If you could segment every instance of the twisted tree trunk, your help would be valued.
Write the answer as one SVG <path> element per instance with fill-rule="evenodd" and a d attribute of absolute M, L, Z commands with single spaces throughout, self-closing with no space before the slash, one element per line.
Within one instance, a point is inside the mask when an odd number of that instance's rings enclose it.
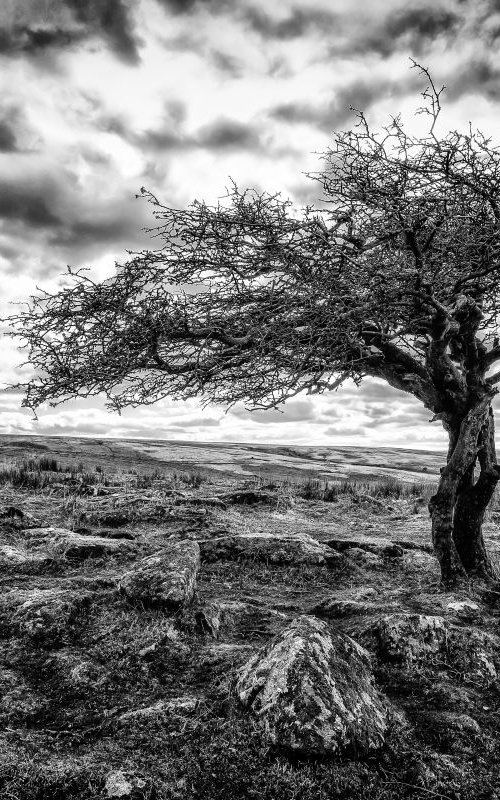
<path fill-rule="evenodd" d="M 454 511 L 453 528 L 453 540 L 461 562 L 467 573 L 485 578 L 496 578 L 495 571 L 485 547 L 482 530 L 485 512 L 491 500 L 500 477 L 500 468 L 497 463 L 495 447 L 493 411 L 490 407 L 486 423 L 480 432 L 478 459 L 480 467 L 480 473 L 476 482 L 474 478 L 474 465 L 467 471 L 459 485 Z"/>
<path fill-rule="evenodd" d="M 500 476 L 500 469 L 496 463 L 493 415 L 491 407 L 492 392 L 484 394 L 472 407 L 459 425 L 449 426 L 450 442 L 447 464 L 441 471 L 441 476 L 436 494 L 430 499 L 429 508 L 432 520 L 432 534 L 434 549 L 440 564 L 442 584 L 452 585 L 467 574 L 474 574 L 489 578 L 494 577 L 494 570 L 485 549 L 482 533 L 484 514 Z M 478 458 L 481 468 L 479 479 L 474 483 L 474 471 Z"/>

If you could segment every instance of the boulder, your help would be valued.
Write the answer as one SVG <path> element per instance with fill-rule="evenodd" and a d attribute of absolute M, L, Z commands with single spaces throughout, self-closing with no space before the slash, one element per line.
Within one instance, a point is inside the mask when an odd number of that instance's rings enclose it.
<path fill-rule="evenodd" d="M 0 546 L 0 567 L 14 567 L 21 568 L 41 566 L 52 561 L 48 554 L 38 553 L 29 553 L 25 548 L 17 547 L 5 544 Z"/>
<path fill-rule="evenodd" d="M 373 552 L 356 547 L 353 547 L 346 551 L 347 558 L 358 566 L 371 567 L 382 567 L 384 564 L 383 558 L 379 555 Z"/>
<path fill-rule="evenodd" d="M 193 541 L 182 541 L 180 542 L 170 542 L 160 551 L 137 562 L 132 570 L 124 574 L 119 582 L 119 589 L 130 601 L 149 607 L 162 607 L 175 610 L 191 602 L 195 592 L 197 575 L 200 565 L 200 549 L 197 543 Z"/>
<path fill-rule="evenodd" d="M 384 617 L 376 623 L 374 630 L 378 643 L 378 650 L 381 657 L 401 662 L 408 667 L 414 664 L 433 665 L 436 661 L 451 665 L 464 681 L 490 682 L 496 678 L 500 667 L 500 638 L 470 626 L 463 628 L 453 625 L 441 616 L 410 614 L 392 614 Z"/>
<path fill-rule="evenodd" d="M 368 653 L 351 638 L 339 632 L 332 631 L 326 622 L 304 615 L 297 618 L 255 655 L 239 670 L 236 691 L 240 702 L 251 709 L 263 721 L 267 735 L 274 744 L 303 755 L 326 755 L 348 750 L 358 753 L 366 753 L 378 748 L 383 744 L 388 722 L 388 711 L 386 703 L 374 686 Z"/>
<path fill-rule="evenodd" d="M 446 606 L 446 612 L 451 615 L 455 616 L 465 621 L 470 621 L 475 620 L 481 617 L 481 607 L 475 602 L 471 600 L 464 600 L 462 601 L 451 601 Z"/>
<path fill-rule="evenodd" d="M 408 665 L 425 661 L 440 653 L 446 645 L 448 631 L 448 627 L 443 617 L 426 615 L 410 614 L 395 614 L 383 617 L 376 625 L 375 632 L 378 639 L 379 651 L 383 657 L 393 660 L 401 661 Z"/>
<path fill-rule="evenodd" d="M 54 557 L 62 557 L 70 559 L 83 559 L 130 552 L 133 546 L 128 540 L 110 539 L 106 537 L 89 536 L 62 528 L 49 527 L 47 528 L 37 528 L 30 530 L 29 544 L 36 547 L 42 546 Z"/>
<path fill-rule="evenodd" d="M 236 601 L 213 601 L 205 604 L 195 612 L 196 623 L 204 632 L 208 633 L 214 638 L 218 638 L 221 632 L 226 632 L 239 628 L 245 631 L 250 630 L 254 633 L 269 634 L 275 635 L 283 626 L 287 618 L 280 612 L 262 607 L 256 604 Z"/>
<path fill-rule="evenodd" d="M 353 549 L 360 549 L 364 551 L 372 553 L 385 558 L 400 558 L 403 554 L 403 548 L 399 545 L 389 540 L 383 540 L 375 541 L 366 538 L 348 539 L 343 539 L 335 538 L 327 541 L 327 545 L 338 552 L 344 552 Z"/>
<path fill-rule="evenodd" d="M 91 597 L 87 594 L 75 594 L 62 589 L 35 589 L 31 590 L 11 590 L 0 600 L 0 618 L 7 629 L 13 629 L 20 634 L 26 636 L 35 643 L 45 646 L 58 645 L 65 636 L 68 628 L 75 620 L 79 612 L 89 605 Z"/>
<path fill-rule="evenodd" d="M 274 535 L 263 533 L 254 533 L 219 537 L 199 542 L 203 561 L 210 562 L 221 560 L 236 560 L 245 559 L 268 562 L 275 564 L 307 564 L 326 565 L 333 568 L 337 567 L 344 563 L 342 556 L 307 534 L 287 535 Z"/>
<path fill-rule="evenodd" d="M 380 610 L 380 606 L 375 603 L 361 600 L 345 599 L 334 597 L 330 597 L 322 601 L 311 609 L 310 613 L 316 616 L 333 619 L 358 615 L 365 615 L 372 614 Z"/>
<path fill-rule="evenodd" d="M 123 771 L 119 770 L 113 770 L 107 774 L 105 782 L 105 787 L 107 798 L 113 798 L 130 797 L 134 790 L 134 784 L 127 777 Z"/>

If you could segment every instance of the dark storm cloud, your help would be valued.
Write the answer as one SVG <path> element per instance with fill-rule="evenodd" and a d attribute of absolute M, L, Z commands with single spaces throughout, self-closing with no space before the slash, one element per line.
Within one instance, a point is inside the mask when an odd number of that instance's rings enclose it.
<path fill-rule="evenodd" d="M 9 152 L 15 152 L 17 149 L 17 145 L 16 136 L 10 124 L 4 120 L 0 120 L 0 152 L 6 153 Z"/>
<path fill-rule="evenodd" d="M 465 63 L 450 79 L 447 84 L 445 99 L 456 99 L 465 94 L 475 94 L 482 95 L 491 100 L 496 101 L 500 99 L 500 69 L 490 63 L 488 59 L 479 58 Z"/>
<path fill-rule="evenodd" d="M 183 150 L 201 148 L 216 151 L 225 151 L 238 150 L 257 151 L 263 148 L 259 132 L 255 126 L 224 118 L 220 118 L 201 128 L 193 134 L 185 135 L 177 129 L 177 124 L 167 126 L 136 135 L 121 128 L 121 135 L 129 141 L 143 149 L 162 150 Z M 114 128 L 116 133 L 120 130 L 120 126 Z"/>
<path fill-rule="evenodd" d="M 257 150 L 261 148 L 261 144 L 259 135 L 257 131 L 252 125 L 248 125 L 229 119 L 219 119 L 199 130 L 196 139 L 198 146 L 215 150 L 227 150 L 236 149 Z"/>
<path fill-rule="evenodd" d="M 138 41 L 135 35 L 129 13 L 129 9 L 122 0 L 65 0 L 66 5 L 72 10 L 76 20 L 84 25 L 88 30 L 99 34 L 107 39 L 115 53 L 130 63 L 138 63 L 139 59 L 138 48 Z"/>
<path fill-rule="evenodd" d="M 63 0 L 59 3 L 45 5 L 45 9 L 30 0 L 19 0 L 14 21 L 9 19 L 5 13 L 0 15 L 0 54 L 16 54 L 24 53 L 35 56 L 48 51 L 56 51 L 70 47 L 96 36 L 104 40 L 123 61 L 134 64 L 139 62 L 138 40 L 135 34 L 129 8 L 124 0 Z"/>
<path fill-rule="evenodd" d="M 332 100 L 322 105 L 314 105 L 310 103 L 299 103 L 293 102 L 279 105 L 269 111 L 270 117 L 289 123 L 304 123 L 309 124 L 329 133 L 340 128 L 349 119 L 353 116 L 352 107 L 366 112 L 374 103 L 387 96 L 401 96 L 414 86 L 413 76 L 405 78 L 396 82 L 376 80 L 356 80 L 339 89 L 332 91 Z"/>
<path fill-rule="evenodd" d="M 455 13 L 447 10 L 428 6 L 420 9 L 403 8 L 391 11 L 381 25 L 373 27 L 369 26 L 359 30 L 352 40 L 347 43 L 347 48 L 356 53 L 374 52 L 386 57 L 397 51 L 404 50 L 414 55 L 419 55 L 434 43 L 436 39 L 442 36 L 451 40 L 455 37 L 461 23 L 461 17 Z"/>
<path fill-rule="evenodd" d="M 248 7 L 243 13 L 243 19 L 252 30 L 267 39 L 289 40 L 306 35 L 312 30 L 316 29 L 328 33 L 338 18 L 333 14 L 324 10 L 311 8 L 307 10 L 296 8 L 292 9 L 290 14 L 284 20 L 275 20 L 263 11 L 256 8 Z"/>
<path fill-rule="evenodd" d="M 182 15 L 189 14 L 193 11 L 198 9 L 205 8 L 212 12 L 216 12 L 231 8 L 232 0 L 157 0 L 157 2 L 169 12 L 175 15 Z"/>
<path fill-rule="evenodd" d="M 21 223 L 28 227 L 39 228 L 49 228 L 58 226 L 61 222 L 52 210 L 53 198 L 55 187 L 50 181 L 42 181 L 24 185 L 17 182 L 0 179 L 0 218 Z"/>

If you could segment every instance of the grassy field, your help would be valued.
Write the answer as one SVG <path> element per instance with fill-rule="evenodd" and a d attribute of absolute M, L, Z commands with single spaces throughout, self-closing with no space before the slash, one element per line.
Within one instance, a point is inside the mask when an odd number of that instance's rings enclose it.
<path fill-rule="evenodd" d="M 485 685 L 439 661 L 410 668 L 385 662 L 372 652 L 375 680 L 400 713 L 405 725 L 389 736 L 382 751 L 368 758 L 296 759 L 270 745 L 258 720 L 239 705 L 233 688 L 237 668 L 293 618 L 310 610 L 329 597 L 346 598 L 364 592 L 375 598 L 371 610 L 337 619 L 332 624 L 370 647 L 368 632 L 380 616 L 391 611 L 444 616 L 450 601 L 473 600 L 481 608 L 474 620 L 458 620 L 458 624 L 496 635 L 500 611 L 484 602 L 484 587 L 470 584 L 451 594 L 440 590 L 438 566 L 430 553 L 430 528 L 426 506 L 438 469 L 439 457 L 415 451 L 255 447 L 248 445 L 206 445 L 47 438 L 3 437 L 0 471 L 0 543 L 23 556 L 1 562 L 0 585 L 4 604 L 0 609 L 0 797 L 4 800 L 90 800 L 117 796 L 161 800 L 178 798 L 291 800 L 437 798 L 457 800 L 499 800 L 499 692 L 496 678 Z M 245 532 L 308 534 L 318 540 L 362 544 L 340 567 L 263 563 L 251 560 L 202 562 L 194 603 L 176 613 L 134 606 L 116 589 L 120 576 L 142 557 L 162 550 L 170 541 L 196 540 Z M 68 624 L 48 637 L 15 627 L 8 608 L 34 590 L 60 592 L 72 602 Z M 120 548 L 91 558 L 60 552 L 41 559 L 39 541 L 29 532 L 46 526 L 63 528 L 120 543 Z M 205 622 L 214 604 L 230 602 L 237 611 L 218 631 Z M 250 489 L 265 493 L 266 501 L 249 505 L 217 501 L 231 492 Z M 497 500 L 485 526 L 490 548 L 500 557 Z M 404 556 L 395 558 L 376 555 L 377 545 L 399 542 Z M 454 725 L 457 717 L 472 719 L 473 724 Z"/>

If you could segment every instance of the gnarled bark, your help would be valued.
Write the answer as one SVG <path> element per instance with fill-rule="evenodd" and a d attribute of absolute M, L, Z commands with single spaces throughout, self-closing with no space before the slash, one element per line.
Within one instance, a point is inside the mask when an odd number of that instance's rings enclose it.
<path fill-rule="evenodd" d="M 478 458 L 481 470 L 477 481 L 474 480 L 474 465 L 466 472 L 459 486 L 454 512 L 453 527 L 453 540 L 461 562 L 467 573 L 487 578 L 496 578 L 496 573 L 485 547 L 482 529 L 485 512 L 491 500 L 500 477 L 500 468 L 497 464 L 495 447 L 493 411 L 490 407 L 487 420 L 480 434 L 480 448 Z"/>
<path fill-rule="evenodd" d="M 441 476 L 436 494 L 430 499 L 429 508 L 432 520 L 432 535 L 435 552 L 440 564 L 442 582 L 448 586 L 467 574 L 479 571 L 483 574 L 491 574 L 491 566 L 485 550 L 481 532 L 481 526 L 485 511 L 500 473 L 494 463 L 493 418 L 490 404 L 494 391 L 490 391 L 477 400 L 462 421 L 460 427 L 450 427 L 450 446 L 447 465 L 441 470 Z M 481 465 L 481 476 L 474 485 L 474 467 L 479 454 Z"/>

